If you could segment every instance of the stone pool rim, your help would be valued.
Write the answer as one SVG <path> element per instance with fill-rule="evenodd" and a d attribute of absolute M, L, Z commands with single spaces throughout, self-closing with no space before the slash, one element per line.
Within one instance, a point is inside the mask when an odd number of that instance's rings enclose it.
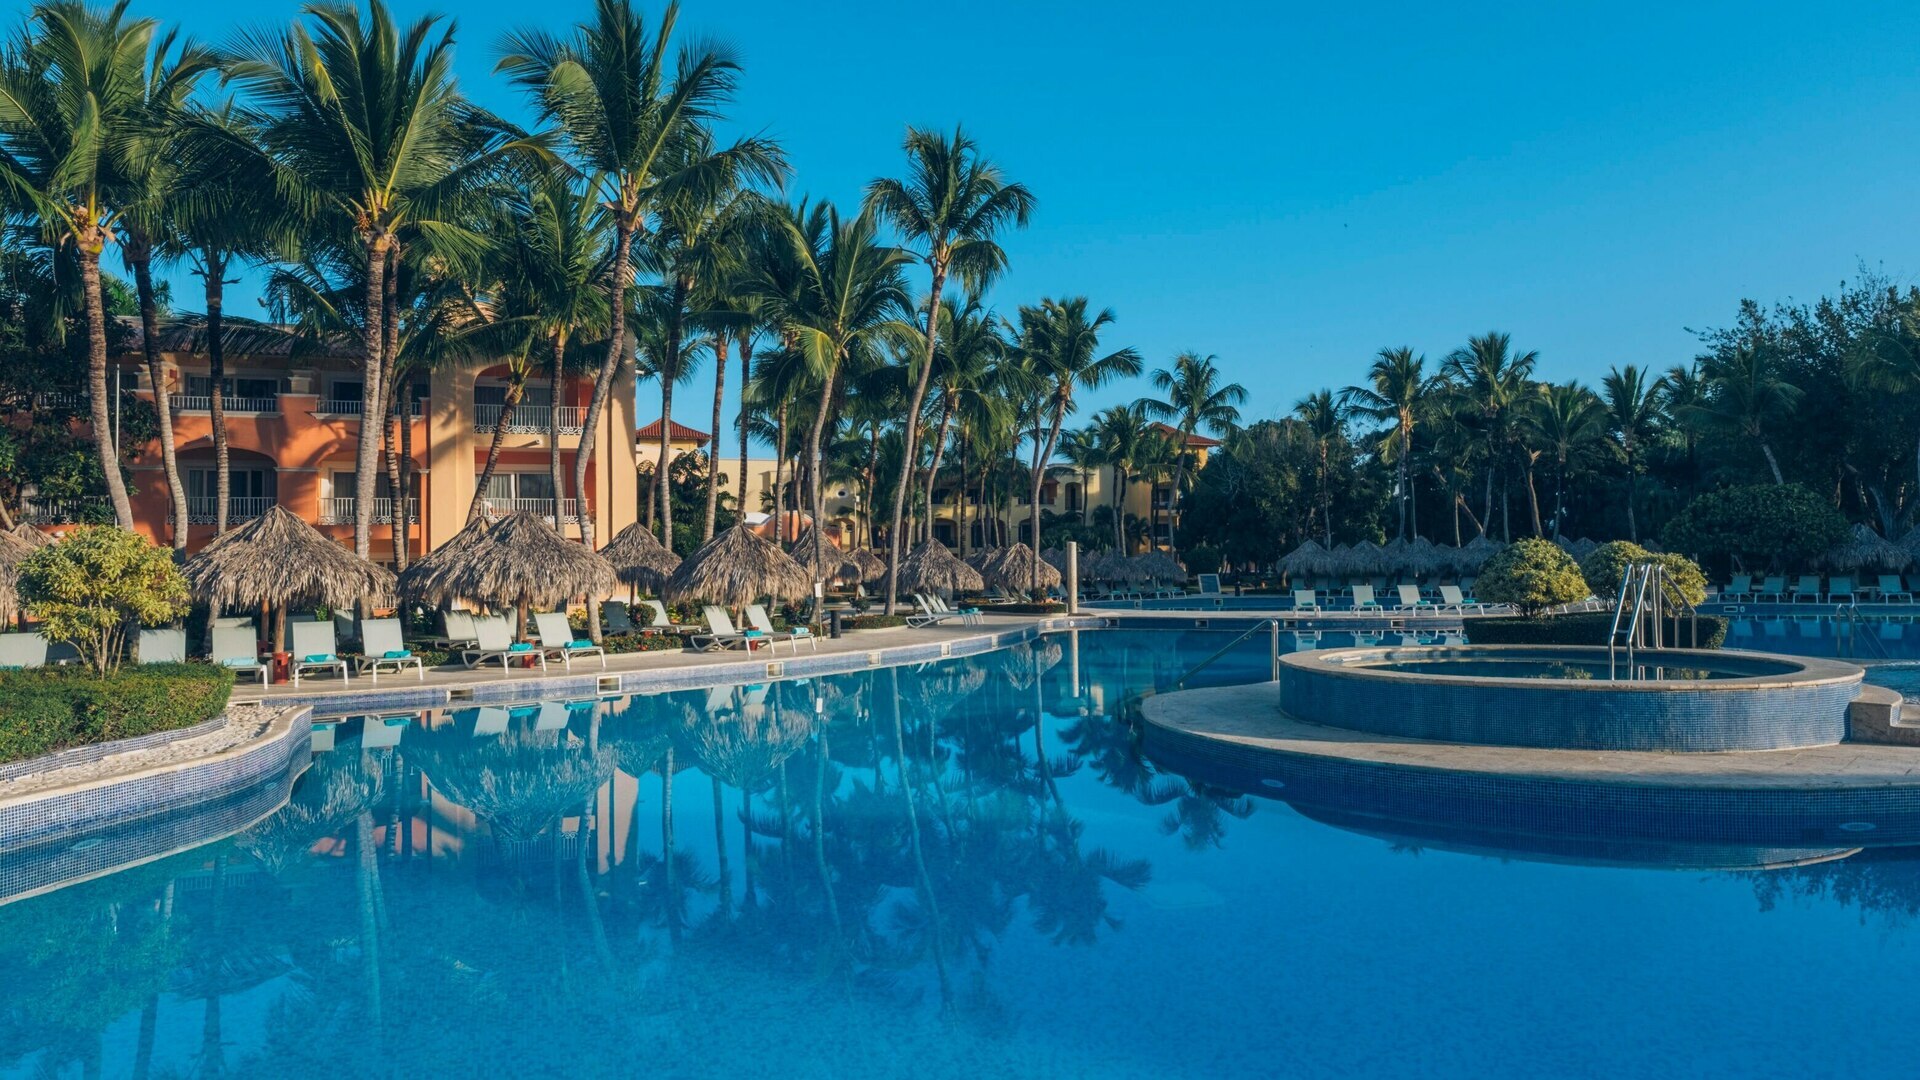
<path fill-rule="evenodd" d="M 1812 687 L 1860 682 L 1865 670 L 1861 665 L 1845 661 L 1742 650 L 1642 649 L 1635 652 L 1636 666 L 1689 666 L 1682 661 L 1695 660 L 1700 668 L 1725 667 L 1727 662 L 1771 664 L 1783 669 L 1776 673 L 1701 680 L 1683 679 L 1559 679 L 1446 674 L 1403 671 L 1351 662 L 1355 660 L 1425 660 L 1522 659 L 1608 661 L 1606 646 L 1522 645 L 1465 645 L 1409 645 L 1351 646 L 1287 653 L 1280 657 L 1282 666 L 1337 677 L 1366 679 L 1385 678 L 1419 684 L 1553 689 L 1580 692 L 1619 692 L 1625 689 L 1741 692 L 1772 689 Z M 1617 656 L 1624 666 L 1627 654 L 1622 649 Z"/>

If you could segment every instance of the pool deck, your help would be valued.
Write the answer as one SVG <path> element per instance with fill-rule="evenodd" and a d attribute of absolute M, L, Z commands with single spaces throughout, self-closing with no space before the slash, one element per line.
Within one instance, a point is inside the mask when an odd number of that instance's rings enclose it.
<path fill-rule="evenodd" d="M 1208 743 L 1281 759 L 1333 760 L 1416 771 L 1559 780 L 1644 787 L 1705 788 L 1752 791 L 1911 790 L 1920 794 L 1920 747 L 1852 743 L 1782 750 L 1683 753 L 1565 750 L 1439 743 L 1328 727 L 1299 721 L 1280 710 L 1277 684 L 1271 683 L 1190 690 L 1150 697 L 1142 704 L 1150 749 L 1156 737 L 1182 749 Z"/>

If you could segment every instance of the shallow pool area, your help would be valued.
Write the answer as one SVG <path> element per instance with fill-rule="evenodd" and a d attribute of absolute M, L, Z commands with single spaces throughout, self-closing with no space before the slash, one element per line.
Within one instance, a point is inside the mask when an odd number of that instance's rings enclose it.
<path fill-rule="evenodd" d="M 223 840 L 0 908 L 0 1077 L 469 1075 L 1093 1076 L 1910 1075 L 1920 1031 L 1854 1014 L 1852 1002 L 1903 1001 L 1920 948 L 1920 807 L 1786 837 L 1720 822 L 1632 817 L 1581 823 L 1548 802 L 1515 801 L 1513 818 L 1487 822 L 1460 790 L 1387 800 L 1366 783 L 1165 763 L 1143 754 L 1131 714 L 1140 695 L 1168 688 L 1234 637 L 1223 631 L 1071 631 L 989 654 L 843 675 L 633 697 L 433 710 L 344 720 L 284 807 Z M 1194 687 L 1267 680 L 1267 640 L 1257 635 L 1193 678 Z"/>

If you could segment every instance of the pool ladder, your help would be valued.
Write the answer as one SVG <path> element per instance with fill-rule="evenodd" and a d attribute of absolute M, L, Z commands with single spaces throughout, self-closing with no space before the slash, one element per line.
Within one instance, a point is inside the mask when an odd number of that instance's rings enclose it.
<path fill-rule="evenodd" d="M 1675 634 L 1678 638 L 1677 620 L 1683 614 L 1691 614 L 1692 647 L 1698 647 L 1698 613 L 1690 607 L 1683 605 L 1670 587 L 1664 567 L 1656 562 L 1628 563 L 1624 570 L 1608 638 L 1609 679 L 1619 678 L 1619 651 L 1624 648 L 1626 666 L 1630 676 L 1634 670 L 1637 651 L 1643 647 L 1658 651 L 1665 646 L 1663 620 L 1669 616 L 1675 619 Z"/>
<path fill-rule="evenodd" d="M 1277 682 L 1279 678 L 1280 658 L 1280 637 L 1282 626 L 1280 619 L 1268 619 L 1260 622 L 1238 635 L 1230 642 L 1191 668 L 1172 685 L 1172 690 L 1182 690 L 1194 676 L 1261 630 L 1267 630 L 1270 635 L 1270 680 Z"/>
<path fill-rule="evenodd" d="M 1857 659 L 1863 651 L 1875 654 L 1870 658 L 1884 660 L 1891 658 L 1875 632 L 1862 635 L 1862 626 L 1869 621 L 1861 616 L 1855 603 L 1837 605 L 1835 612 L 1835 657 L 1842 659 Z M 1860 648 L 1864 640 L 1866 648 Z"/>

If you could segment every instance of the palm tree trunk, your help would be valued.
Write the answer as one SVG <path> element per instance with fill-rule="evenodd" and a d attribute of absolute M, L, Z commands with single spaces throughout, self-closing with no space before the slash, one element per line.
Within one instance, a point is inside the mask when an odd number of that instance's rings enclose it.
<path fill-rule="evenodd" d="M 827 372 L 820 400 L 820 407 L 816 410 L 808 441 L 808 482 L 810 493 L 812 550 L 808 553 L 806 563 L 810 574 L 817 582 L 821 577 L 824 567 L 824 486 L 820 481 L 822 462 L 821 444 L 829 414 L 827 404 L 832 398 L 838 368 L 837 357 L 835 366 Z"/>
<path fill-rule="evenodd" d="M 659 517 L 663 542 L 669 548 L 673 547 L 671 455 L 672 400 L 674 385 L 680 376 L 684 309 L 692 282 L 685 274 L 675 278 L 672 304 L 668 316 L 660 376 L 662 396 L 656 488 L 659 499 Z"/>
<path fill-rule="evenodd" d="M 402 399 L 400 428 L 399 487 L 396 493 L 394 534 L 397 566 L 404 570 L 411 560 L 411 524 L 413 520 L 411 498 L 413 471 L 413 421 L 414 402 L 411 385 L 402 388 Z"/>
<path fill-rule="evenodd" d="M 386 422 L 382 425 L 383 433 L 385 465 L 390 491 L 396 495 L 401 491 L 401 483 L 398 440 L 398 433 L 395 429 L 394 409 L 391 400 L 387 407 Z M 397 512 L 390 527 L 391 539 L 397 569 L 404 569 L 406 564 L 402 548 L 401 534 Z M 390 385 L 390 391 L 397 388 Z"/>
<path fill-rule="evenodd" d="M 202 254 L 210 385 L 209 394 L 210 422 L 215 462 L 215 535 L 224 535 L 229 525 L 230 467 L 229 443 L 224 408 L 224 372 L 223 312 L 225 255 L 211 250 Z"/>
<path fill-rule="evenodd" d="M 1635 509 L 1637 489 L 1637 477 L 1634 456 L 1630 449 L 1627 454 L 1628 479 L 1626 499 L 1630 541 L 1637 543 L 1637 522 Z"/>
<path fill-rule="evenodd" d="M 773 497 L 772 506 L 776 544 L 786 551 L 786 523 L 784 513 L 786 501 L 786 485 L 790 482 L 785 476 L 787 404 L 783 399 L 778 406 L 776 412 L 776 437 Z"/>
<path fill-rule="evenodd" d="M 133 265 L 143 333 L 143 352 L 157 414 L 163 469 L 173 513 L 171 544 L 176 561 L 184 561 L 188 537 L 188 511 L 186 494 L 177 459 L 170 396 L 159 358 L 157 313 L 151 269 L 151 250 L 143 245 L 137 251 L 129 245 L 128 256 Z"/>
<path fill-rule="evenodd" d="M 739 474 L 736 480 L 737 499 L 736 508 L 739 515 L 743 516 L 750 510 L 747 505 L 749 458 L 748 434 L 749 420 L 746 392 L 750 379 L 751 345 L 750 335 L 743 330 L 738 339 L 741 367 L 740 390 L 740 406 L 738 420 L 739 448 Z"/>
<path fill-rule="evenodd" d="M 731 874 L 726 843 L 724 812 L 723 784 L 717 775 L 711 778 L 716 851 L 718 911 L 723 922 L 730 922 L 732 918 Z"/>
<path fill-rule="evenodd" d="M 609 292 L 611 307 L 610 335 L 607 354 L 596 377 L 576 451 L 574 466 L 574 494 L 577 501 L 581 541 L 589 547 L 594 547 L 594 522 L 588 510 L 587 473 L 593 454 L 601 413 L 610 394 L 615 376 L 625 359 L 625 297 L 632 274 L 630 263 L 635 223 L 624 211 L 616 214 L 616 237 L 613 263 L 614 271 Z M 556 500 L 563 493 L 556 491 Z"/>
<path fill-rule="evenodd" d="M 934 514 L 934 492 L 954 410 L 952 398 L 949 394 L 943 400 L 940 422 L 938 426 L 925 486 L 925 499 L 927 530 L 927 538 L 931 540 Z"/>
<path fill-rule="evenodd" d="M 936 351 L 939 309 L 948 267 L 944 256 L 931 259 L 931 290 L 929 296 L 922 366 L 906 409 L 903 428 L 904 448 L 901 471 L 895 493 L 889 541 L 890 552 L 887 591 L 884 614 L 894 614 L 898 599 L 898 576 L 902 553 L 901 533 L 916 454 L 919 415 L 930 385 Z"/>
<path fill-rule="evenodd" d="M 78 245 L 88 326 L 89 360 L 89 384 L 91 396 L 91 418 L 98 457 L 117 525 L 130 531 L 134 524 L 128 492 L 121 471 L 116 437 L 113 429 L 107 378 L 107 344 L 105 330 L 105 315 L 99 261 L 103 241 L 86 238 Z"/>
<path fill-rule="evenodd" d="M 1186 454 L 1184 445 L 1176 455 L 1168 508 L 1169 528 L 1168 555 L 1178 560 L 1177 531 L 1179 526 L 1178 513 L 1178 503 L 1185 475 Z M 1191 433 L 1183 433 L 1183 445 L 1187 435 Z"/>
<path fill-rule="evenodd" d="M 724 388 L 729 357 L 729 340 L 726 333 L 715 334 L 713 345 L 715 356 L 714 394 L 711 426 L 712 440 L 708 457 L 708 478 L 702 538 L 702 544 L 712 539 L 716 528 L 720 475 L 719 469 L 718 444 L 722 421 Z"/>
<path fill-rule="evenodd" d="M 480 475 L 477 479 L 469 510 L 468 521 L 472 521 L 480 517 L 484 507 L 487 489 L 497 467 L 507 429 L 524 393 L 524 383 L 522 377 L 516 375 L 506 389 L 500 414 L 495 426 L 486 462 Z M 556 527 L 563 527 L 558 515 L 558 506 L 556 500 Z"/>
<path fill-rule="evenodd" d="M 958 547 L 962 560 L 967 556 L 970 542 L 967 513 L 969 500 L 968 446 L 969 442 L 967 430 L 963 425 L 959 441 L 959 483 L 955 513 Z"/>
<path fill-rule="evenodd" d="M 383 234 L 374 233 L 366 237 L 363 244 L 367 265 L 367 280 L 364 301 L 362 406 L 360 431 L 356 458 L 354 549 L 359 558 L 370 559 L 373 510 L 382 424 L 383 358 L 385 353 L 384 318 L 386 306 L 385 285 L 392 240 Z"/>
<path fill-rule="evenodd" d="M 909 843 L 917 874 L 922 901 L 926 905 L 929 939 L 940 989 L 943 1010 L 951 1009 L 952 995 L 944 956 L 942 919 L 932 880 L 925 858 L 913 784 L 909 774 L 909 759 L 905 748 L 903 724 L 901 716 L 898 671 L 896 666 L 888 671 L 893 684 L 891 698 L 897 760 L 900 772 L 901 789 L 907 812 Z"/>
<path fill-rule="evenodd" d="M 1776 458 L 1769 444 L 1764 438 L 1759 438 L 1759 444 L 1776 485 L 1784 485 L 1784 478 Z"/>
<path fill-rule="evenodd" d="M 1526 484 L 1533 531 L 1535 537 L 1543 536 L 1543 531 L 1535 482 L 1534 469 L 1530 462 L 1525 471 Z"/>
<path fill-rule="evenodd" d="M 1123 464 L 1114 464 L 1115 482 L 1114 508 L 1115 552 L 1123 557 L 1129 554 L 1126 547 L 1124 520 L 1125 516 L 1124 506 L 1126 490 L 1126 470 Z"/>
<path fill-rule="evenodd" d="M 564 535 L 564 486 L 559 423 L 567 332 L 563 329 L 556 333 L 549 360 L 548 463 L 550 485 L 553 499 L 555 528 Z M 598 627 L 597 620 L 592 627 L 597 641 Z"/>

